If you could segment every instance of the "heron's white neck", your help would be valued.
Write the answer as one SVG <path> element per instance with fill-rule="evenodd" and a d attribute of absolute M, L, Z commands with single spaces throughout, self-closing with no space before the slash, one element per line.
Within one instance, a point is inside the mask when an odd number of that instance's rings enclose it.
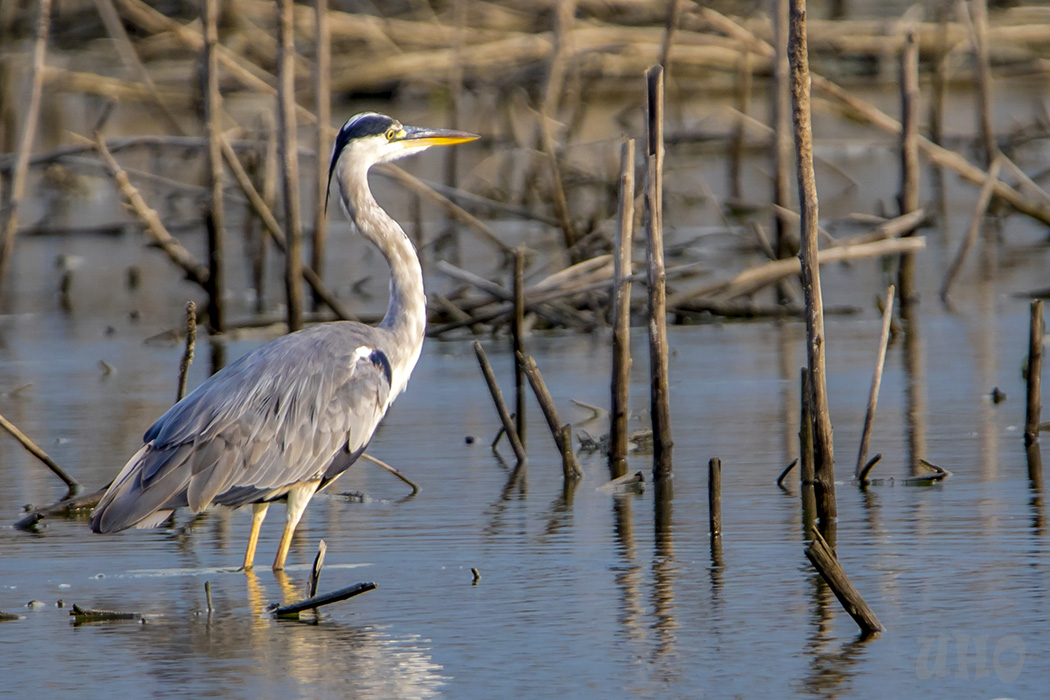
<path fill-rule="evenodd" d="M 345 157 L 337 172 L 342 200 L 350 217 L 362 234 L 377 246 L 387 260 L 391 271 L 390 296 L 386 313 L 379 327 L 391 333 L 394 338 L 393 352 L 398 356 L 389 358 L 394 372 L 391 399 L 402 391 L 419 357 L 425 332 L 426 318 L 426 301 L 421 267 L 415 249 L 399 224 L 380 207 L 370 192 L 367 181 L 367 169 L 355 166 Z"/>

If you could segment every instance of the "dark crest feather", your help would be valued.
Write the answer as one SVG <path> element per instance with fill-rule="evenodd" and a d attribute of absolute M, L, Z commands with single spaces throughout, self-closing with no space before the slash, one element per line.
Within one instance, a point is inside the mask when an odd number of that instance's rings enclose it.
<path fill-rule="evenodd" d="M 383 134 L 394 124 L 395 120 L 388 116 L 372 112 L 364 112 L 351 117 L 338 132 L 333 149 L 329 170 L 328 181 L 328 187 L 326 191 L 325 212 L 327 212 L 331 180 L 338 160 L 343 150 L 350 141 L 359 138 Z"/>

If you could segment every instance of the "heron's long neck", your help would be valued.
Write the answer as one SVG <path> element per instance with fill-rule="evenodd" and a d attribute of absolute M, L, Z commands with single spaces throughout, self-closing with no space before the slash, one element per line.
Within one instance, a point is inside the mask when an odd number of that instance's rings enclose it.
<path fill-rule="evenodd" d="M 426 315 L 426 300 L 421 267 L 415 249 L 398 223 L 379 206 L 368 188 L 366 172 L 351 171 L 340 174 L 348 179 L 343 190 L 353 192 L 351 199 L 344 198 L 344 203 L 352 219 L 361 233 L 380 249 L 391 268 L 390 296 L 386 314 L 379 326 L 394 335 L 396 352 L 402 356 L 390 358 L 392 365 L 405 371 L 400 386 L 393 387 L 392 396 L 400 392 L 419 356 L 425 331 Z"/>

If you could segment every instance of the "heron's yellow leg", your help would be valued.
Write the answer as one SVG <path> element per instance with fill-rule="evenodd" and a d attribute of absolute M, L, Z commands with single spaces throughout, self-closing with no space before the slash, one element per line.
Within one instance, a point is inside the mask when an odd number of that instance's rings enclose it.
<path fill-rule="evenodd" d="M 292 487 L 287 493 L 287 504 L 286 523 L 273 566 L 274 572 L 283 570 L 288 552 L 290 547 L 293 534 L 309 502 L 319 486 L 319 481 L 299 483 Z"/>
<path fill-rule="evenodd" d="M 253 505 L 252 523 L 242 569 L 249 570 L 253 567 L 253 563 L 261 527 L 267 513 L 269 503 L 258 503 Z"/>

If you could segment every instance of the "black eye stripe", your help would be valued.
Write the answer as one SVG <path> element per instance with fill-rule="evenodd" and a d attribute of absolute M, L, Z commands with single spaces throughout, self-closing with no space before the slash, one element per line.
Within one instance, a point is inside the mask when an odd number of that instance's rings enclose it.
<path fill-rule="evenodd" d="M 351 140 L 365 137 L 385 134 L 391 127 L 400 127 L 399 123 L 388 116 L 371 112 L 366 112 L 351 117 L 339 131 L 333 148 L 329 171 L 329 185 L 331 181 L 335 166 L 342 151 Z M 328 195 L 326 201 L 325 209 L 327 210 Z"/>

